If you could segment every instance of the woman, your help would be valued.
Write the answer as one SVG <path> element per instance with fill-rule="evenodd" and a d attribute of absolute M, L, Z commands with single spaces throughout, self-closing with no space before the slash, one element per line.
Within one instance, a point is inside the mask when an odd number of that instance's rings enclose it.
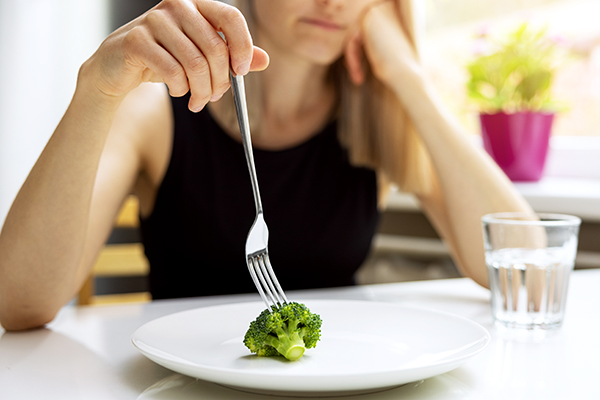
<path fill-rule="evenodd" d="M 78 291 L 111 229 L 112 222 L 126 195 L 133 191 L 140 200 L 142 230 L 151 268 L 152 295 L 157 298 L 253 290 L 244 265 L 243 247 L 254 213 L 249 181 L 229 94 L 229 68 L 241 76 L 251 71 L 247 83 L 258 174 L 267 224 L 272 232 L 269 247 L 275 269 L 284 289 L 350 284 L 352 274 L 365 257 L 377 222 L 377 208 L 390 181 L 416 194 L 423 209 L 448 244 L 461 273 L 487 286 L 479 219 L 487 212 L 527 210 L 528 206 L 489 158 L 475 148 L 437 101 L 411 46 L 409 3 L 405 1 L 333 0 L 239 1 L 246 18 L 237 9 L 223 3 L 204 0 L 167 0 L 110 35 L 81 68 L 73 100 L 12 206 L 0 237 L 0 321 L 6 329 L 24 329 L 44 325 Z M 217 33 L 223 31 L 227 45 Z"/>

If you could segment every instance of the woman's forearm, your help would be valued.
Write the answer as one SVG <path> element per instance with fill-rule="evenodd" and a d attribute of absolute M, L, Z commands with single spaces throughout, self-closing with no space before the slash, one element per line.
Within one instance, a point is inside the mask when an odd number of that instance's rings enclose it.
<path fill-rule="evenodd" d="M 440 198 L 428 199 L 435 203 L 432 208 L 442 208 L 444 216 L 438 215 L 438 219 L 446 219 L 448 242 L 452 244 L 463 272 L 482 285 L 487 286 L 487 272 L 485 268 L 480 218 L 487 213 L 509 211 L 530 211 L 530 207 L 504 174 L 484 151 L 474 144 L 455 119 L 441 103 L 430 83 L 418 76 L 408 79 L 405 72 L 405 78 L 402 82 L 402 87 L 396 88 L 396 93 L 401 98 L 412 121 L 430 155 L 439 186 Z"/>
<path fill-rule="evenodd" d="M 110 126 L 119 103 L 119 99 L 111 99 L 83 85 L 79 85 L 68 109 L 19 192 L 8 214 L 0 236 L 0 322 L 6 329 L 17 329 L 44 324 L 53 318 L 55 312 L 73 295 L 77 273 L 85 242 L 90 203 L 99 160 Z"/>

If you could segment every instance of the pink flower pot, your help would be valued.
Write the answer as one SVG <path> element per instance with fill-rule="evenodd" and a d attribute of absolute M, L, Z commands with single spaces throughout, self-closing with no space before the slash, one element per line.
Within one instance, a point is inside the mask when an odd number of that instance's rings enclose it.
<path fill-rule="evenodd" d="M 538 112 L 519 112 L 511 114 L 501 112 L 494 114 L 480 114 L 483 144 L 485 149 L 512 181 L 538 181 L 542 176 L 548 150 L 549 141 L 554 114 Z"/>

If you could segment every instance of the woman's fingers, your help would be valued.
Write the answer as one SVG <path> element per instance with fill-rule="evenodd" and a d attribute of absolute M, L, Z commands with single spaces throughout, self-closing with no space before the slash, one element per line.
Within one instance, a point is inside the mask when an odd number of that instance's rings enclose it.
<path fill-rule="evenodd" d="M 180 96 L 191 92 L 189 108 L 194 111 L 199 111 L 210 101 L 217 101 L 230 87 L 229 74 L 231 69 L 238 74 L 245 74 L 251 70 L 264 70 L 270 59 L 264 50 L 254 46 L 244 17 L 239 10 L 220 1 L 204 0 L 165 0 L 137 19 L 119 29 L 107 39 L 93 59 L 101 61 L 97 70 L 101 77 L 97 84 L 100 89 L 108 94 L 120 97 L 144 81 L 161 81 L 166 83 L 172 96 Z M 218 33 L 223 32 L 225 42 Z"/>
<path fill-rule="evenodd" d="M 345 47 L 344 54 L 344 58 L 346 66 L 351 82 L 357 85 L 361 85 L 365 79 L 365 73 L 363 65 L 363 58 L 362 39 L 358 30 L 350 36 L 350 37 Z"/>
<path fill-rule="evenodd" d="M 122 42 L 125 58 L 126 70 L 129 66 L 135 69 L 142 69 L 142 75 L 137 79 L 141 82 L 133 82 L 133 86 L 136 86 L 143 81 L 161 81 L 167 84 L 171 95 L 176 96 L 182 96 L 189 91 L 189 87 L 185 71 L 179 61 L 174 57 L 163 47 L 156 42 L 151 32 L 143 27 L 139 26 L 131 29 L 124 37 Z"/>
<path fill-rule="evenodd" d="M 211 94 L 210 101 L 216 101 L 227 91 L 230 85 L 229 74 L 230 69 L 243 76 L 250 71 L 262 70 L 267 67 L 269 60 L 267 53 L 263 50 L 253 45 L 249 30 L 242 14 L 236 9 L 220 2 L 210 1 L 200 2 L 200 12 L 191 13 L 189 18 L 181 18 L 182 30 L 201 52 L 209 67 L 211 80 Z M 195 87 L 194 83 L 190 82 L 191 89 L 193 94 Z M 225 40 L 220 36 L 219 32 L 223 33 Z"/>
<path fill-rule="evenodd" d="M 263 50 L 253 46 L 249 30 L 244 17 L 238 9 L 218 1 L 206 0 L 170 0 L 165 3 L 165 7 L 172 19 L 171 29 L 161 30 L 157 29 L 156 32 L 167 32 L 164 38 L 158 38 L 161 45 L 178 60 L 185 70 L 191 93 L 189 108 L 194 111 L 198 111 L 204 107 L 208 101 L 217 101 L 230 87 L 229 73 L 230 69 L 241 75 L 245 75 L 251 70 L 263 70 L 268 64 L 268 56 Z M 222 39 L 218 32 L 222 32 L 226 40 Z"/>
<path fill-rule="evenodd" d="M 213 27 L 198 10 L 193 3 L 185 2 L 170 11 L 172 22 L 165 38 L 159 38 L 181 63 L 185 69 L 189 82 L 191 93 L 189 108 L 195 111 L 201 110 L 208 101 L 216 100 L 222 96 L 229 87 L 229 49 Z"/>
<path fill-rule="evenodd" d="M 236 8 L 219 1 L 205 0 L 195 0 L 196 6 L 199 12 L 210 24 L 214 30 L 222 32 L 226 38 L 230 59 L 230 65 L 234 72 L 239 75 L 245 75 L 250 71 L 253 55 L 253 48 L 252 39 L 245 19 L 241 12 Z"/>
<path fill-rule="evenodd" d="M 190 110 L 199 111 L 212 98 L 215 91 L 225 91 L 228 86 L 228 53 L 225 43 L 217 36 L 220 48 L 214 48 L 208 47 L 208 40 L 202 39 L 202 43 L 198 44 L 191 40 L 184 30 L 180 27 L 180 23 L 186 26 L 186 21 L 174 15 L 164 12 L 157 11 L 153 16 L 149 15 L 147 19 L 155 38 L 156 43 L 161 46 L 178 61 L 184 70 L 191 94 L 189 106 Z M 211 31 L 207 30 L 198 37 L 210 35 Z M 197 21 L 202 16 L 194 16 Z"/>
<path fill-rule="evenodd" d="M 362 17 L 362 23 L 349 37 L 344 50 L 344 55 L 345 63 L 351 82 L 357 85 L 361 84 L 366 80 L 365 61 L 365 52 L 369 50 L 365 48 L 371 43 L 364 43 L 372 38 L 369 36 L 371 33 L 364 20 L 373 21 L 372 13 L 381 13 L 381 9 L 388 18 L 396 14 L 394 3 L 390 0 L 381 0 L 371 4 L 366 8 Z M 376 40 L 381 40 L 384 35 L 378 35 Z M 366 33 L 367 37 L 363 37 Z"/>
<path fill-rule="evenodd" d="M 363 18 L 361 25 L 361 31 L 364 50 L 372 71 L 377 78 L 388 84 L 398 84 L 398 76 L 404 71 L 419 74 L 421 70 L 412 44 L 402 25 L 401 19 L 395 4 L 388 0 L 370 8 Z"/>
<path fill-rule="evenodd" d="M 222 32 L 225 37 L 229 60 L 228 66 L 238 75 L 244 75 L 251 71 L 258 71 L 263 70 L 268 66 L 269 60 L 267 53 L 263 50 L 253 45 L 251 36 L 245 19 L 241 12 L 236 8 L 219 1 L 207 0 L 196 0 L 195 4 L 201 18 L 197 19 L 194 24 L 185 28 L 187 35 L 202 49 L 220 48 L 221 39 L 217 32 Z"/>
<path fill-rule="evenodd" d="M 267 68 L 269 64 L 269 57 L 267 52 L 260 48 L 254 45 L 253 52 L 253 56 L 251 64 L 250 71 L 261 71 Z"/>

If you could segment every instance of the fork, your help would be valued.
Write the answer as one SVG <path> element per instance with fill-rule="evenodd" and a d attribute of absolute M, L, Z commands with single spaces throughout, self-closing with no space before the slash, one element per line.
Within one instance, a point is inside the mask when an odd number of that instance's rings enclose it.
<path fill-rule="evenodd" d="M 268 240 L 269 232 L 263 216 L 263 210 L 253 156 L 244 83 L 243 77 L 230 72 L 231 81 L 236 111 L 248 168 L 250 175 L 256 211 L 256 218 L 249 232 L 245 246 L 246 262 L 253 281 L 260 295 L 270 312 L 273 306 L 278 307 L 288 302 L 287 298 L 278 281 L 271 264 L 268 251 Z"/>

